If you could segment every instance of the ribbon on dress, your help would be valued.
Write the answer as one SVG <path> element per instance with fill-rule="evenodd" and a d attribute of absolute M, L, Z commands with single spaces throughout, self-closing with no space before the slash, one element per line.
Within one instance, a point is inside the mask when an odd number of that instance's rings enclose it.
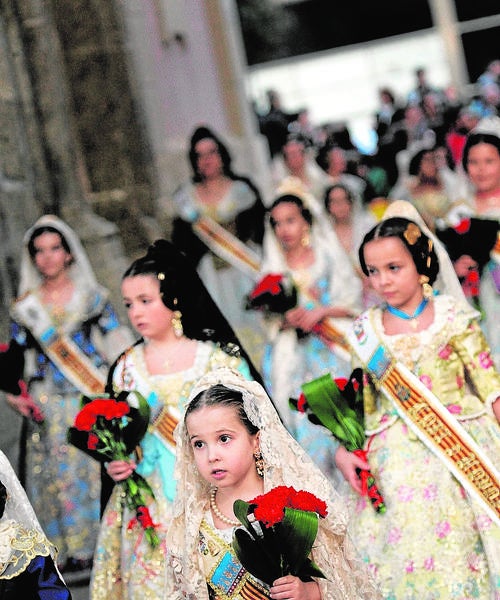
<path fill-rule="evenodd" d="M 48 312 L 33 292 L 28 292 L 14 302 L 12 314 L 15 319 L 29 330 L 49 358 L 72 384 L 84 395 L 94 395 L 104 392 L 106 380 L 104 375 L 68 336 L 56 328 Z"/>
<path fill-rule="evenodd" d="M 428 388 L 404 365 L 395 359 L 382 343 L 366 313 L 356 320 L 349 337 L 352 347 L 373 379 L 376 387 L 391 401 L 398 414 L 417 436 L 421 442 L 435 454 L 469 494 L 481 504 L 494 522 L 500 526 L 500 474 L 482 449 Z"/>

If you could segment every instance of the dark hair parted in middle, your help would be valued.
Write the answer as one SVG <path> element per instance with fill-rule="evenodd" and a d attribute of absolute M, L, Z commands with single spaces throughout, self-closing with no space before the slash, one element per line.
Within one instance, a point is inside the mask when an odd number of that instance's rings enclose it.
<path fill-rule="evenodd" d="M 279 205 L 285 203 L 290 203 L 296 205 L 299 209 L 302 216 L 310 226 L 313 222 L 312 214 L 309 209 L 305 207 L 303 202 L 301 198 L 293 194 L 285 194 L 275 199 L 272 204 L 268 209 L 268 213 L 271 213 L 272 210 Z M 275 222 L 271 215 L 270 218 L 270 223 L 274 231 L 275 226 Z"/>
<path fill-rule="evenodd" d="M 259 430 L 249 419 L 244 409 L 242 392 L 227 387 L 222 384 L 217 384 L 196 395 L 186 408 L 184 420 L 186 420 L 188 415 L 204 407 L 213 406 L 234 407 L 241 422 L 248 431 L 250 435 L 255 435 Z"/>
<path fill-rule="evenodd" d="M 35 257 L 36 253 L 35 243 L 36 239 L 45 233 L 53 233 L 58 235 L 60 239 L 63 249 L 70 255 L 73 261 L 71 249 L 65 237 L 62 232 L 55 227 L 47 225 L 42 225 L 44 226 L 39 227 L 32 231 L 27 246 L 29 254 L 32 259 Z"/>
<path fill-rule="evenodd" d="M 342 183 L 336 183 L 327 187 L 324 193 L 323 199 L 325 208 L 329 213 L 330 197 L 330 193 L 333 191 L 338 189 L 344 191 L 346 199 L 352 206 L 354 202 L 354 196 L 350 188 L 346 185 Z"/>
<path fill-rule="evenodd" d="M 439 269 L 439 262 L 433 246 L 433 242 L 420 228 L 417 224 L 410 220 L 403 217 L 392 217 L 379 223 L 370 230 L 365 236 L 359 250 L 359 261 L 364 274 L 369 275 L 366 263 L 364 257 L 364 248 L 367 243 L 377 239 L 395 237 L 401 240 L 410 253 L 415 264 L 417 272 L 421 275 L 426 275 L 429 279 L 431 285 L 435 282 Z"/>
<path fill-rule="evenodd" d="M 472 133 L 467 136 L 467 140 L 463 150 L 462 159 L 462 165 L 465 171 L 468 172 L 468 163 L 469 153 L 472 148 L 477 145 L 482 143 L 491 145 L 495 147 L 500 155 L 500 137 L 492 133 L 478 132 L 476 133 Z"/>
<path fill-rule="evenodd" d="M 158 281 L 162 300 L 165 306 L 172 311 L 179 310 L 182 314 L 182 323 L 184 332 L 187 337 L 203 341 L 210 340 L 218 344 L 227 351 L 239 349 L 239 353 L 247 362 L 254 379 L 261 382 L 261 377 L 229 323 L 217 306 L 192 264 L 183 253 L 178 250 L 171 242 L 160 238 L 150 245 L 145 255 L 135 260 L 125 272 L 122 278 L 144 275 L 151 275 Z"/>

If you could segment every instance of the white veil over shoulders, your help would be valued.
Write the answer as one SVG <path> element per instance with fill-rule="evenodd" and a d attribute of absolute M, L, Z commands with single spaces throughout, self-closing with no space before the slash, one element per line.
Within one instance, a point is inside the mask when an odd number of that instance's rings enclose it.
<path fill-rule="evenodd" d="M 260 449 L 264 460 L 264 491 L 283 485 L 310 491 L 325 501 L 328 508 L 328 515 L 321 521 L 314 549 L 314 559 L 326 575 L 327 580 L 318 580 L 323 600 L 342 598 L 346 600 L 371 599 L 379 598 L 374 582 L 359 559 L 347 534 L 347 515 L 340 496 L 305 451 L 287 431 L 280 420 L 275 408 L 264 389 L 258 382 L 246 380 L 239 372 L 224 367 L 212 371 L 203 376 L 191 392 L 188 404 L 201 392 L 217 384 L 221 384 L 242 394 L 245 412 L 250 420 L 259 430 Z M 209 506 L 209 484 L 202 479 L 197 470 L 183 419 L 177 427 L 174 434 L 176 441 L 176 466 L 174 475 L 177 480 L 177 492 L 174 504 L 173 517 L 167 536 L 167 546 L 171 555 L 170 566 L 173 571 L 167 574 L 167 587 L 174 584 L 172 580 L 181 581 L 177 588 L 178 595 L 173 593 L 167 597 L 209 599 L 198 545 L 200 524 Z"/>
<path fill-rule="evenodd" d="M 63 220 L 56 216 L 52 215 L 43 215 L 27 230 L 23 238 L 23 244 L 20 269 L 20 279 L 18 292 L 18 296 L 22 295 L 27 291 L 37 288 L 42 282 L 40 275 L 33 262 L 28 250 L 28 243 L 34 231 L 39 228 L 46 227 L 52 227 L 63 235 L 70 249 L 74 261 L 69 270 L 70 275 L 76 286 L 82 289 L 87 288 L 102 288 L 98 284 L 95 275 L 85 251 L 79 238 L 72 228 L 67 225 Z"/>

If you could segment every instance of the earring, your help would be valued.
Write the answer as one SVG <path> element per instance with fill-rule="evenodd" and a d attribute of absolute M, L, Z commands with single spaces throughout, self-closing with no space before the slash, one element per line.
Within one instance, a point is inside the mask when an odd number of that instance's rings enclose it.
<path fill-rule="evenodd" d="M 256 451 L 253 456 L 254 456 L 256 469 L 258 476 L 262 478 L 264 477 L 264 471 L 265 465 L 264 460 L 260 451 Z"/>
<path fill-rule="evenodd" d="M 424 298 L 429 299 L 433 296 L 433 290 L 432 286 L 427 282 L 429 282 L 429 278 L 425 275 L 421 275 L 419 279 L 419 282 L 422 286 L 423 294 Z"/>
<path fill-rule="evenodd" d="M 307 247 L 310 246 L 310 239 L 309 230 L 306 230 L 303 235 L 301 239 L 301 244 L 303 247 Z"/>
<path fill-rule="evenodd" d="M 183 334 L 183 328 L 181 318 L 182 318 L 182 314 L 180 310 L 174 310 L 172 317 L 171 322 L 175 337 L 180 338 Z M 175 297 L 173 302 L 175 307 L 177 304 L 177 299 Z"/>

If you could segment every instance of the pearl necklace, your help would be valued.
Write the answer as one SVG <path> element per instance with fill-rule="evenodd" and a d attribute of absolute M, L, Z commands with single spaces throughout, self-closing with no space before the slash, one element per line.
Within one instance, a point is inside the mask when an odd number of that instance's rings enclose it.
<path fill-rule="evenodd" d="M 409 320 L 413 329 L 417 329 L 417 318 L 424 310 L 429 302 L 428 298 L 424 298 L 417 307 L 413 314 L 408 314 L 401 310 L 386 303 L 386 310 L 395 316 L 404 320 Z"/>
<path fill-rule="evenodd" d="M 241 525 L 242 524 L 238 521 L 233 520 L 225 516 L 219 509 L 216 503 L 216 499 L 217 487 L 212 487 L 210 494 L 210 506 L 213 512 L 218 519 L 223 522 L 234 527 Z"/>

